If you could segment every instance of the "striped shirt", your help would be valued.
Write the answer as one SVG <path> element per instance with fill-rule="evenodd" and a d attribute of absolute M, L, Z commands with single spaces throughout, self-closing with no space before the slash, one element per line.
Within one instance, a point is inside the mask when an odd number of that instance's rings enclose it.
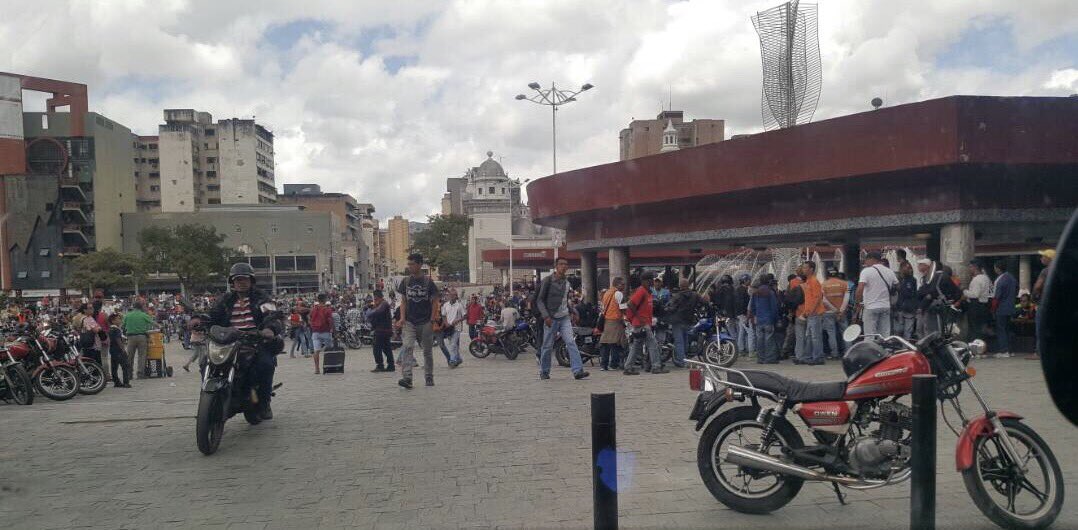
<path fill-rule="evenodd" d="M 253 329 L 256 327 L 249 303 L 249 298 L 237 298 L 236 302 L 234 303 L 230 318 L 230 322 L 231 326 L 242 330 Z"/>

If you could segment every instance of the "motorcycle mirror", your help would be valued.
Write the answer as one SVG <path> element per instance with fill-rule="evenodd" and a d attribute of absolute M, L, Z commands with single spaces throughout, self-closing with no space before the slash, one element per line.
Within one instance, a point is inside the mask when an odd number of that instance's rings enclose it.
<path fill-rule="evenodd" d="M 862 330 L 861 325 L 853 324 L 846 328 L 843 334 L 843 340 L 848 343 L 854 342 L 858 338 L 862 335 Z"/>

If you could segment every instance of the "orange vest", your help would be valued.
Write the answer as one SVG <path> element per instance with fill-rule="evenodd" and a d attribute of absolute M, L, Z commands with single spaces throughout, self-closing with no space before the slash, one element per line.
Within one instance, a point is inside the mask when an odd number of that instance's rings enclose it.
<path fill-rule="evenodd" d="M 614 293 L 618 292 L 616 288 L 611 287 L 604 291 L 602 298 L 604 320 L 622 320 L 622 312 L 619 305 L 616 301 Z"/>
<path fill-rule="evenodd" d="M 827 279 L 823 284 L 822 288 L 824 297 L 833 305 L 836 310 L 840 310 L 848 288 L 847 282 L 838 278 L 833 277 Z"/>
<path fill-rule="evenodd" d="M 804 303 L 797 308 L 796 316 L 809 316 L 822 314 L 826 308 L 822 303 L 822 297 L 823 295 L 822 286 L 814 276 L 811 276 L 799 285 L 804 293 Z"/>

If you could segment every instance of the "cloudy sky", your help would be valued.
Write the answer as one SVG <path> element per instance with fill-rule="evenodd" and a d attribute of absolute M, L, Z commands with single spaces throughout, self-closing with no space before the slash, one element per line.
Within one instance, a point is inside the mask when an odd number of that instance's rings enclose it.
<path fill-rule="evenodd" d="M 760 130 L 760 57 L 750 15 L 779 1 L 705 0 L 503 0 L 333 0 L 84 0 L 0 0 L 0 70 L 88 83 L 91 107 L 142 134 L 155 134 L 163 108 L 194 108 L 211 112 L 216 118 L 253 116 L 276 133 L 277 183 L 316 182 L 326 191 L 345 191 L 376 206 L 379 218 L 400 214 L 417 220 L 438 211 L 446 177 L 460 175 L 493 150 L 513 177 L 536 178 L 550 174 L 550 117 L 548 109 L 512 99 L 532 81 L 575 88 L 588 81 L 597 87 L 559 112 L 559 167 L 564 170 L 617 160 L 617 133 L 633 118 L 653 118 L 669 99 L 689 117 L 727 119 L 727 136 Z M 866 110 L 875 95 L 892 105 L 953 94 L 1066 95 L 1078 92 L 1078 2 L 1067 0 L 993 0 L 961 1 L 821 0 L 818 8 L 824 86 L 815 120 Z"/>

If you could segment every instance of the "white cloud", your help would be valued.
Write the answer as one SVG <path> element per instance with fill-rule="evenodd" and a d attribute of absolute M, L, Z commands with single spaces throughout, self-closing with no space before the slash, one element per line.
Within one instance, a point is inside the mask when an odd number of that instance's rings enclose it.
<path fill-rule="evenodd" d="M 749 16 L 780 2 L 776 0 L 619 1 L 615 0 L 297 1 L 136 0 L 124 1 L 0 0 L 0 70 L 88 83 L 93 108 L 143 133 L 153 133 L 165 107 L 191 107 L 212 112 L 217 118 L 254 115 L 276 133 L 278 183 L 311 181 L 375 204 L 381 217 L 403 214 L 416 219 L 438 210 L 445 177 L 459 175 L 494 149 L 511 175 L 534 179 L 550 173 L 550 110 L 512 99 L 530 80 L 572 88 L 589 81 L 597 87 L 558 113 L 559 169 L 582 167 L 616 160 L 618 131 L 632 118 L 653 117 L 670 99 L 689 116 L 727 119 L 727 135 L 759 130 L 759 49 Z M 1048 0 L 965 2 L 833 0 L 819 5 L 824 87 L 816 120 L 867 109 L 870 98 L 881 95 L 888 105 L 957 93 L 1066 95 L 1078 90 L 1078 66 L 1053 57 L 1035 58 L 1017 72 L 968 67 L 938 68 L 934 58 L 970 31 L 996 20 L 1007 20 L 1023 54 L 1050 40 L 1078 34 L 1078 4 Z M 293 21 L 312 21 L 310 33 L 294 36 L 285 49 L 266 40 L 267 31 L 280 31 Z"/>

